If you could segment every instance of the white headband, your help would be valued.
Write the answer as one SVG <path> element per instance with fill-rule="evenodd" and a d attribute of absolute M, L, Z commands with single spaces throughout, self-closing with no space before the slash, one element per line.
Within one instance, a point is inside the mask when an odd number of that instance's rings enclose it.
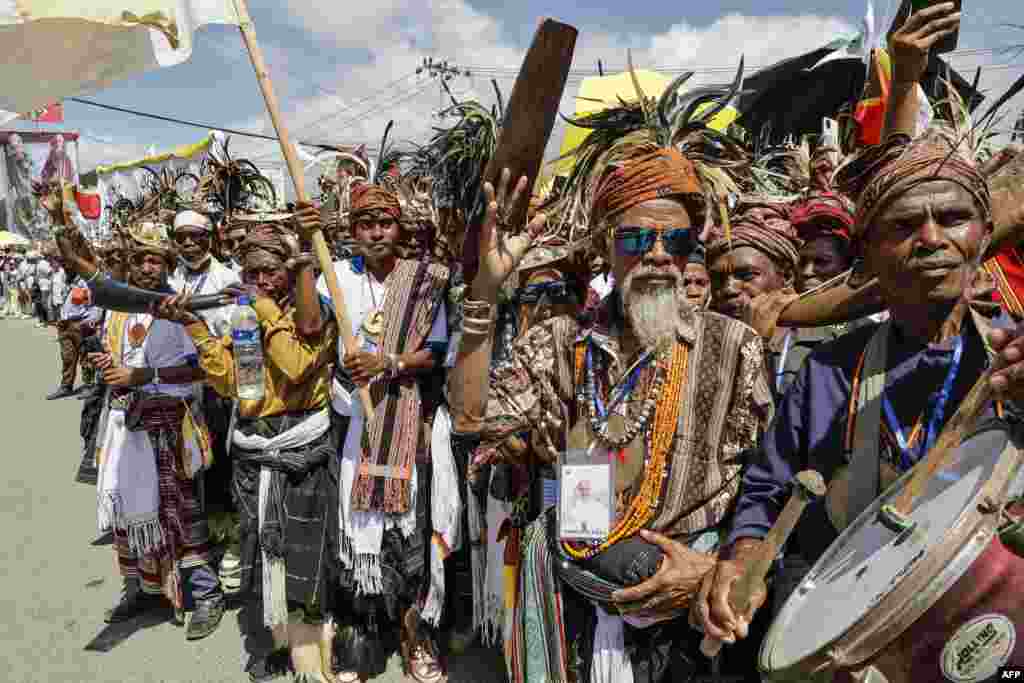
<path fill-rule="evenodd" d="M 174 230 L 186 226 L 199 228 L 208 232 L 212 232 L 213 228 L 211 220 L 206 216 L 198 212 L 191 210 L 186 210 L 178 213 L 174 219 Z"/>

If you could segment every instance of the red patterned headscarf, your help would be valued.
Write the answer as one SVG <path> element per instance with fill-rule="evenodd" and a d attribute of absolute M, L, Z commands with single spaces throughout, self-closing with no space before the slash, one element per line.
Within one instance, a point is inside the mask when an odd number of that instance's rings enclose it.
<path fill-rule="evenodd" d="M 819 192 L 811 194 L 795 203 L 791 209 L 791 218 L 793 227 L 802 241 L 809 241 L 820 236 L 827 235 L 836 237 L 847 243 L 851 242 L 851 232 L 854 221 L 852 203 L 840 195 L 830 192 Z"/>
<path fill-rule="evenodd" d="M 973 163 L 961 156 L 949 131 L 931 129 L 915 139 L 903 134 L 892 135 L 881 144 L 870 148 L 837 173 L 837 182 L 849 195 L 858 198 L 852 235 L 855 240 L 865 236 L 870 225 L 880 210 L 894 199 L 922 183 L 940 180 L 951 181 L 964 187 L 974 198 L 981 209 L 985 220 L 991 222 L 991 197 L 985 179 Z"/>
<path fill-rule="evenodd" d="M 350 220 L 354 223 L 360 214 L 371 212 L 383 212 L 398 221 L 401 219 L 402 211 L 398 195 L 384 188 L 379 186 L 362 182 L 354 185 L 351 190 L 351 197 Z"/>
<path fill-rule="evenodd" d="M 766 203 L 750 203 L 732 220 L 731 237 L 717 233 L 707 250 L 707 262 L 711 264 L 724 254 L 741 247 L 751 247 L 765 253 L 779 266 L 791 273 L 798 269 L 800 240 L 793 226 L 789 208 L 786 204 Z"/>
<path fill-rule="evenodd" d="M 619 214 L 646 201 L 670 197 L 702 198 L 703 194 L 693 163 L 675 148 L 661 148 L 629 160 L 605 174 L 601 179 L 595 192 L 593 203 L 593 217 L 599 221 Z"/>

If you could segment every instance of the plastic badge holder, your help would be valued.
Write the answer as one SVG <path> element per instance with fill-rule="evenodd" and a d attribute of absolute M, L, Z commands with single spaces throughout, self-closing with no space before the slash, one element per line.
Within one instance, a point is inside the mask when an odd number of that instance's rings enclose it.
<path fill-rule="evenodd" d="M 604 540 L 610 535 L 614 517 L 615 463 L 607 449 L 595 443 L 585 449 L 569 449 L 560 454 L 558 472 L 558 495 L 557 516 L 559 539 L 563 541 L 576 541 L 599 542 Z"/>

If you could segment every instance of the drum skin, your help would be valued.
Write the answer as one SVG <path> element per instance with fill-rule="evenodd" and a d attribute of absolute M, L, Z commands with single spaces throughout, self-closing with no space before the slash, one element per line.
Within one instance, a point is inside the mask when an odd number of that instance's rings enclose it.
<path fill-rule="evenodd" d="M 972 678 L 969 669 L 971 664 L 986 656 L 988 652 L 967 640 L 944 654 L 947 645 L 958 629 L 976 619 L 983 621 L 994 616 L 1004 630 L 997 634 L 1005 638 L 1005 623 L 998 620 L 999 615 L 1009 620 L 1013 644 L 1008 660 L 998 659 L 1006 666 L 1024 666 L 1024 608 L 1024 560 L 1008 550 L 996 535 L 963 576 L 926 612 L 871 663 L 881 672 L 889 683 L 958 683 L 980 683 L 992 677 Z M 954 664 L 949 679 L 943 672 L 943 656 L 962 663 L 959 670 Z M 854 681 L 857 677 L 845 672 L 836 677 L 836 681 Z"/>
<path fill-rule="evenodd" d="M 1010 550 L 999 537 L 1003 506 L 1019 497 L 1019 487 L 1012 485 L 1022 471 L 1022 425 L 993 421 L 979 427 L 949 459 L 943 471 L 949 476 L 932 478 L 914 510 L 915 527 L 904 534 L 887 531 L 876 517 L 877 509 L 904 487 L 912 473 L 907 473 L 868 508 L 825 552 L 777 615 L 758 655 L 763 679 L 772 683 L 832 681 L 838 683 L 977 683 L 993 680 L 998 666 L 1024 666 L 1024 610 L 1024 559 Z M 848 627 L 840 608 L 851 614 L 864 610 Z M 835 604 L 826 615 L 820 612 L 830 600 Z"/>

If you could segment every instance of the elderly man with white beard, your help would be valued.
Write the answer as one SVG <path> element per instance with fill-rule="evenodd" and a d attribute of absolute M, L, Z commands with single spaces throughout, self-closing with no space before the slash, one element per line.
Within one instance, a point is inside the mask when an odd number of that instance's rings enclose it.
<path fill-rule="evenodd" d="M 559 500 L 568 505 L 579 482 L 612 495 L 604 510 L 579 523 L 580 510 L 551 508 L 524 532 L 510 655 L 511 681 L 574 680 L 583 683 L 653 683 L 694 680 L 711 672 L 709 663 L 697 652 L 701 634 L 690 628 L 685 615 L 703 577 L 714 568 L 719 535 L 738 490 L 742 454 L 753 448 L 772 417 L 771 395 L 763 369 L 762 341 L 752 328 L 728 317 L 679 305 L 685 298 L 683 274 L 708 209 L 695 161 L 652 140 L 632 147 L 627 158 L 595 168 L 590 222 L 597 249 L 611 264 L 615 287 L 602 303 L 591 324 L 566 315 L 539 322 L 514 344 L 509 358 L 488 376 L 498 291 L 544 225 L 545 216 L 536 216 L 523 235 L 510 236 L 499 229 L 510 179 L 506 169 L 497 192 L 487 184 L 488 211 L 481 233 L 480 266 L 464 304 L 464 337 L 449 383 L 456 453 L 528 430 L 538 460 L 560 465 Z M 728 662 L 724 673 L 755 675 L 753 656 Z M 512 193 L 507 206 L 515 206 L 527 184 L 523 177 Z"/>

